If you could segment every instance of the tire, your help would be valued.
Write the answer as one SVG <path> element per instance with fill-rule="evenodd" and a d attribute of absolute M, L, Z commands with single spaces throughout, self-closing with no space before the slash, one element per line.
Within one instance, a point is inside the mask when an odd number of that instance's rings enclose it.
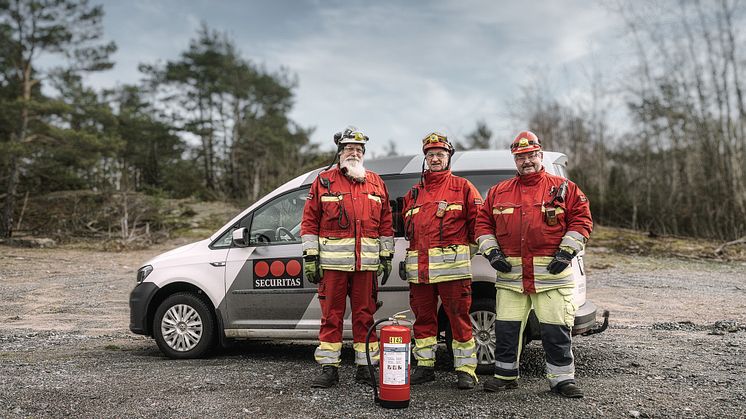
<path fill-rule="evenodd" d="M 153 322 L 153 329 L 154 338 L 159 348 L 166 356 L 176 359 L 190 359 L 203 357 L 214 347 L 216 334 L 216 326 L 215 316 L 210 308 L 203 300 L 193 293 L 187 292 L 182 292 L 171 295 L 162 302 L 156 310 Z"/>

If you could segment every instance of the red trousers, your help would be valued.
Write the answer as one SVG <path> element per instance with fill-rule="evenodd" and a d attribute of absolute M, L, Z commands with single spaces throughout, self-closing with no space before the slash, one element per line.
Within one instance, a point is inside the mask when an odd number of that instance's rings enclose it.
<path fill-rule="evenodd" d="M 471 321 L 469 314 L 471 303 L 471 279 L 464 279 L 430 284 L 410 284 L 410 305 L 416 318 L 414 325 L 414 334 L 416 339 L 423 339 L 437 336 L 438 331 L 437 312 L 439 295 L 442 302 L 443 307 L 449 319 L 454 340 L 461 342 L 469 341 L 473 336 Z"/>
<path fill-rule="evenodd" d="M 324 270 L 322 279 L 318 289 L 318 296 L 322 312 L 319 341 L 333 343 L 342 342 L 343 334 L 343 324 L 347 298 L 349 295 L 352 315 L 353 342 L 358 343 L 364 343 L 367 331 L 374 321 L 373 317 L 376 310 L 377 290 L 377 280 L 375 271 L 362 271 L 352 272 L 329 270 Z M 377 342 L 376 332 L 371 335 L 371 342 Z"/>

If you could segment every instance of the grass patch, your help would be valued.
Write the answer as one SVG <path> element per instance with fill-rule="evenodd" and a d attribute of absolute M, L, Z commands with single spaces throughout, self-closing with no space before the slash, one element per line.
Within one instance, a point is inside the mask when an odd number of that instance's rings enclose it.
<path fill-rule="evenodd" d="M 592 251 L 602 251 L 606 249 L 615 252 L 630 255 L 668 257 L 687 259 L 696 259 L 740 261 L 746 261 L 746 245 L 736 245 L 727 247 L 722 255 L 716 255 L 715 250 L 723 243 L 712 240 L 677 236 L 653 235 L 643 232 L 627 229 L 601 226 L 595 225 L 587 246 Z"/>

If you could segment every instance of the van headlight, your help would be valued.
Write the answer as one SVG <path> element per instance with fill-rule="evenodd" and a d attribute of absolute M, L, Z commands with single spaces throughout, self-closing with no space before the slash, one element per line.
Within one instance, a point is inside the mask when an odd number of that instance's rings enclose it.
<path fill-rule="evenodd" d="M 145 265 L 138 270 L 137 275 L 137 284 L 138 284 L 142 283 L 153 270 L 153 267 L 150 265 Z"/>

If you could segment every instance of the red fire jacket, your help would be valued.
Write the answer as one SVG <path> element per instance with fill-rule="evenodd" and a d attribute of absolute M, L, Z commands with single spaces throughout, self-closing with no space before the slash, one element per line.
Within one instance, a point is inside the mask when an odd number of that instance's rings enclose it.
<path fill-rule="evenodd" d="M 471 278 L 469 243 L 475 243 L 474 228 L 475 220 L 483 199 L 478 191 L 468 180 L 454 175 L 449 171 L 426 172 L 424 176 L 424 188 L 419 183 L 405 196 L 402 213 L 410 246 L 407 252 L 406 264 L 407 268 L 407 277 L 410 282 L 429 283 Z M 439 203 L 441 203 L 442 218 L 437 216 Z"/>
<path fill-rule="evenodd" d="M 382 179 L 375 173 L 366 170 L 365 182 L 357 182 L 344 175 L 339 166 L 319 174 L 312 184 L 304 209 L 301 227 L 304 253 L 310 255 L 319 254 L 322 269 L 349 271 L 374 271 L 378 269 L 379 256 L 392 256 L 394 249 L 392 216 L 388 192 Z M 325 178 L 326 187 L 320 180 Z"/>
<path fill-rule="evenodd" d="M 497 244 L 517 271 L 505 274 L 498 272 L 497 286 L 523 292 L 527 294 L 548 289 L 572 285 L 570 270 L 553 276 L 546 271 L 546 266 L 560 246 L 568 244 L 575 246 L 573 250 L 583 250 L 578 238 L 583 242 L 589 237 L 593 226 L 588 199 L 573 182 L 568 182 L 567 192 L 563 203 L 555 202 L 557 217 L 557 225 L 548 225 L 546 218 L 546 211 L 552 198 L 551 192 L 566 180 L 561 177 L 549 174 L 542 168 L 540 172 L 516 177 L 502 182 L 492 187 L 477 218 L 475 232 L 483 252 L 489 248 L 492 239 L 496 239 Z"/>

